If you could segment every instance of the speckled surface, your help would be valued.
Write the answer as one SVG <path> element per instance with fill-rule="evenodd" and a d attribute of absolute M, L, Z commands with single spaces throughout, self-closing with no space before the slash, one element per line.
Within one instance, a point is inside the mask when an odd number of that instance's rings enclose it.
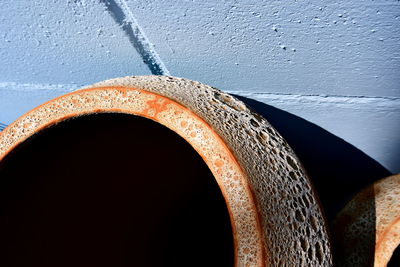
<path fill-rule="evenodd" d="M 145 76 L 143 77 L 126 77 L 98 83 L 86 90 L 72 93 L 45 104 L 30 112 L 2 132 L 0 136 L 0 155 L 4 156 L 13 147 L 36 131 L 69 117 L 91 113 L 109 111 L 137 114 L 157 121 L 175 131 L 189 142 L 203 158 L 213 173 L 226 199 L 232 222 L 236 248 L 236 266 L 279 266 L 283 264 L 294 266 L 330 266 L 332 261 L 329 241 L 324 218 L 308 179 L 303 168 L 289 146 L 265 119 L 252 112 L 241 102 L 231 96 L 211 87 L 193 81 L 170 77 Z"/>

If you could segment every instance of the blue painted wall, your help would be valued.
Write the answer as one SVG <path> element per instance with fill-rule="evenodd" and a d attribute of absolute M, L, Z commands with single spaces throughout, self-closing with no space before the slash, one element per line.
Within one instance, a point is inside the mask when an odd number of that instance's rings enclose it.
<path fill-rule="evenodd" d="M 124 75 L 169 74 L 200 81 L 232 93 L 254 99 L 294 114 L 320 126 L 358 148 L 393 172 L 400 172 L 400 2 L 396 0 L 311 1 L 258 1 L 254 0 L 224 1 L 164 1 L 102 0 L 40 1 L 2 0 L 0 18 L 0 123 L 8 124 L 30 109 L 52 98 L 93 82 Z"/>

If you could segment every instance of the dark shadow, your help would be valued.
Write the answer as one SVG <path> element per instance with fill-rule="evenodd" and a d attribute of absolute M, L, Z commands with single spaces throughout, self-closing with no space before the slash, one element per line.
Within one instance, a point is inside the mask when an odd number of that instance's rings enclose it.
<path fill-rule="evenodd" d="M 400 246 L 398 246 L 393 253 L 393 254 L 387 266 L 388 267 L 396 267 L 400 266 Z"/>
<path fill-rule="evenodd" d="M 374 267 L 374 261 L 376 238 L 376 216 L 375 193 L 374 187 L 370 186 L 357 195 L 352 199 L 351 204 L 346 206 L 335 219 L 332 225 L 332 233 L 333 231 L 332 241 L 334 248 L 336 264 L 339 267 Z"/>
<path fill-rule="evenodd" d="M 354 195 L 372 183 L 391 174 L 387 169 L 358 149 L 340 138 L 332 134 L 320 127 L 299 117 L 261 102 L 240 96 L 236 96 L 250 107 L 267 119 L 273 126 L 285 139 L 293 149 L 303 164 L 313 183 L 316 189 L 327 217 L 330 222 L 335 216 Z"/>
<path fill-rule="evenodd" d="M 212 174 L 198 153 L 183 139 L 174 132 L 156 122 L 132 115 L 116 114 L 98 114 L 71 119 L 42 131 L 15 148 L 0 164 L 0 266 L 121 266 L 233 266 L 234 257 L 232 232 L 229 215 L 223 196 Z"/>
<path fill-rule="evenodd" d="M 344 260 L 355 248 L 342 249 L 349 244 L 345 241 L 344 233 L 338 227 L 332 228 L 333 220 L 340 210 L 359 192 L 374 182 L 392 174 L 387 169 L 358 149 L 335 135 L 312 123 L 292 114 L 258 101 L 240 96 L 236 96 L 254 110 L 266 118 L 285 139 L 293 149 L 303 164 L 317 192 L 328 221 L 332 237 L 336 240 L 334 252 L 337 266 L 368 266 L 373 260 L 375 241 L 375 208 L 373 203 L 364 207 L 371 216 L 370 224 L 359 227 L 367 230 L 355 241 L 354 246 L 359 245 L 358 249 L 362 250 L 362 255 L 371 255 L 372 260 L 368 259 L 360 265 L 346 264 Z M 346 225 L 347 221 L 343 219 L 343 225 Z"/>

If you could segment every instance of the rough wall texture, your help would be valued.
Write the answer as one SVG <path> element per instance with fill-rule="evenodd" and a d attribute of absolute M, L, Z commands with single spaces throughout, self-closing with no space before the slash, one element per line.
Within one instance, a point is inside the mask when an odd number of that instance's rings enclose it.
<path fill-rule="evenodd" d="M 156 1 L 109 0 L 44 1 L 17 1 L 5 0 L 0 3 L 2 10 L 0 18 L 0 123 L 8 124 L 26 111 L 47 100 L 83 85 L 118 76 L 167 73 L 200 81 L 237 94 L 246 96 L 298 115 L 326 129 L 359 148 L 394 172 L 400 171 L 400 141 L 398 137 L 400 130 L 400 2 L 395 0 L 377 1 L 351 1 L 329 2 L 319 0 L 286 2 L 282 1 Z"/>

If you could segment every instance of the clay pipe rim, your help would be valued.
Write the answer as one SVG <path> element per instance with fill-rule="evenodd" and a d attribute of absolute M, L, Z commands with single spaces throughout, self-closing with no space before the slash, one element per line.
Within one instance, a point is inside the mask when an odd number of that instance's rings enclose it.
<path fill-rule="evenodd" d="M 50 101 L 32 110 L 20 118 L 0 133 L 0 144 L 2 144 L 0 152 L 0 161 L 19 144 L 31 136 L 44 129 L 70 118 L 97 113 L 123 113 L 141 116 L 160 123 L 174 131 L 191 144 L 204 160 L 214 175 L 226 201 L 231 220 L 235 251 L 235 265 L 240 266 L 247 263 L 251 263 L 258 267 L 263 265 L 264 249 L 261 242 L 259 222 L 253 219 L 257 218 L 255 205 L 244 174 L 239 164 L 230 150 L 215 131 L 201 118 L 180 104 L 163 96 L 136 88 L 132 88 L 112 86 L 108 87 L 85 89 L 67 94 Z M 234 188 L 226 185 L 228 181 L 224 181 L 224 176 L 232 176 L 239 183 Z M 234 199 L 237 194 L 243 195 L 247 200 L 240 203 L 243 207 L 239 209 L 231 202 L 238 202 Z M 128 96 L 140 103 L 128 107 L 121 102 Z M 243 236 L 243 231 L 236 230 L 244 227 L 257 229 L 251 236 Z M 254 220 L 249 220 L 238 225 L 237 218 L 245 216 Z M 54 112 L 53 108 L 62 106 L 68 107 L 61 112 Z M 208 140 L 209 145 L 200 143 L 196 136 L 203 136 L 202 140 Z M 103 106 L 110 100 L 114 100 L 114 104 L 108 107 Z M 185 130 L 196 124 L 196 130 Z M 88 102 L 93 101 L 94 105 L 84 105 Z M 169 113 L 166 117 L 164 113 Z M 133 93 L 136 97 L 132 98 Z"/>

